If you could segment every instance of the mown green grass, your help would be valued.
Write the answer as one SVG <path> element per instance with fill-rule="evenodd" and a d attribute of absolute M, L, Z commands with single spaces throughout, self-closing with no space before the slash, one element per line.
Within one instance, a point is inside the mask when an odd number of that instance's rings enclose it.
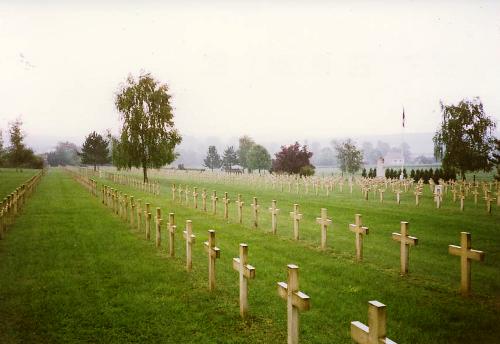
<path fill-rule="evenodd" d="M 226 223 L 222 218 L 223 205 L 219 202 L 217 217 L 207 213 L 192 209 L 192 197 L 189 207 L 171 201 L 170 186 L 172 182 L 186 184 L 178 180 L 162 180 L 162 196 L 156 197 L 122 186 L 116 186 L 126 192 L 162 208 L 164 214 L 175 211 L 179 227 L 187 219 L 192 219 L 198 241 L 206 240 L 208 229 L 215 228 L 222 258 L 217 262 L 219 291 L 229 301 L 225 309 L 237 317 L 237 278 L 231 267 L 231 258 L 237 255 L 239 242 L 247 242 L 250 248 L 250 261 L 257 269 L 257 279 L 251 283 L 250 307 L 253 318 L 249 323 L 253 327 L 257 319 L 265 319 L 282 339 L 286 334 L 286 307 L 276 292 L 276 282 L 286 278 L 286 265 L 292 262 L 300 266 L 301 289 L 312 297 L 312 309 L 301 316 L 301 337 L 304 342 L 330 342 L 349 343 L 349 323 L 353 320 L 366 321 L 367 301 L 377 299 L 388 306 L 388 335 L 400 343 L 449 343 L 496 342 L 500 336 L 498 308 L 500 280 L 499 265 L 499 222 L 498 207 L 494 207 L 493 214 L 487 215 L 482 202 L 476 207 L 471 199 L 466 202 L 466 212 L 460 212 L 458 203 L 452 203 L 449 195 L 441 209 L 435 209 L 428 189 L 419 208 L 415 207 L 413 194 L 402 195 L 402 205 L 395 204 L 393 196 L 386 195 L 386 201 L 382 204 L 371 193 L 369 202 L 362 200 L 358 189 L 352 196 L 345 188 L 342 194 L 336 192 L 329 196 L 302 195 L 248 186 L 217 183 L 189 182 L 191 188 L 197 185 L 199 194 L 204 186 L 208 191 L 217 190 L 220 200 L 226 190 L 232 199 L 230 223 Z M 448 244 L 460 244 L 460 231 L 471 231 L 473 248 L 486 251 L 485 263 L 473 263 L 472 274 L 474 295 L 469 298 L 459 297 L 460 265 L 459 258 L 448 254 Z M 419 237 L 420 244 L 411 250 L 410 276 L 399 277 L 399 245 L 391 239 L 391 232 L 399 231 L 399 224 L 402 220 L 410 222 L 410 234 Z M 354 259 L 354 234 L 348 230 L 348 224 L 353 222 L 355 213 L 361 213 L 370 231 L 364 242 L 364 262 L 356 263 Z M 329 233 L 329 248 L 324 252 L 319 249 L 319 226 L 314 222 L 322 207 L 327 207 L 334 224 Z M 292 241 L 292 224 L 289 215 L 294 203 L 300 203 L 304 219 L 301 223 L 301 241 Z M 281 211 L 278 222 L 278 236 L 270 234 L 270 216 L 267 209 L 275 198 Z M 261 206 L 260 229 L 253 229 L 249 204 L 253 196 L 258 196 Z M 195 275 L 206 275 L 206 256 L 199 242 L 195 250 Z M 236 209 L 234 203 L 237 193 L 241 193 L 245 202 L 244 225 L 236 224 Z M 177 255 L 184 255 L 180 236 L 177 240 Z M 273 342 L 271 335 L 267 341 Z"/>
<path fill-rule="evenodd" d="M 36 174 L 38 170 L 29 169 L 25 169 L 17 171 L 14 169 L 0 168 L 0 199 L 2 199 L 6 196 L 14 191 L 18 187 L 28 180 L 32 176 Z"/>
<path fill-rule="evenodd" d="M 173 202 L 165 188 L 171 181 L 162 181 L 163 193 L 159 198 L 118 185 L 126 192 L 162 208 L 165 220 L 168 212 L 175 212 L 179 229 L 176 239 L 176 259 L 167 258 L 165 234 L 162 249 L 154 249 L 154 229 L 151 241 L 144 240 L 144 233 L 132 229 L 62 172 L 51 170 L 0 245 L 0 343 L 109 342 L 188 342 L 223 343 L 250 342 L 277 343 L 286 341 L 286 304 L 277 295 L 276 282 L 286 280 L 286 264 L 293 263 L 300 265 L 300 289 L 311 296 L 312 309 L 301 315 L 301 341 L 315 343 L 349 343 L 349 324 L 353 319 L 366 322 L 367 301 L 377 299 L 388 306 L 388 335 L 399 343 L 494 343 L 499 339 L 498 290 L 499 283 L 498 258 L 498 214 L 486 215 L 483 208 L 473 209 L 469 203 L 466 213 L 460 213 L 457 205 L 445 204 L 443 209 L 435 210 L 427 199 L 418 210 L 404 197 L 402 205 L 361 200 L 359 195 L 303 196 L 241 186 L 206 184 L 207 188 L 230 192 L 232 200 L 239 191 L 246 201 L 243 225 L 235 224 L 236 210 L 232 202 L 230 223 L 222 219 L 222 204 L 216 217 Z M 464 299 L 459 296 L 459 258 L 447 255 L 447 244 L 459 244 L 459 230 L 472 231 L 473 248 L 486 250 L 486 262 L 473 265 L 473 297 Z M 249 262 L 257 268 L 257 277 L 250 284 L 250 318 L 245 323 L 238 318 L 238 276 L 231 266 L 232 257 L 237 256 L 239 242 L 249 243 Z M 399 219 L 410 220 L 410 232 L 421 240 L 420 245 L 411 251 L 410 277 L 399 277 L 399 247 L 390 238 L 390 232 L 399 230 Z M 207 257 L 202 247 L 210 228 L 216 229 L 217 243 L 223 253 L 217 263 L 217 291 L 209 292 L 207 288 Z M 357 263 L 353 260 L 354 240 L 347 226 L 360 211 L 371 231 L 365 242 L 365 262 Z M 194 271 L 188 274 L 184 269 L 184 249 L 181 230 L 186 219 L 192 219 L 197 237 L 194 252 Z M 333 233 L 329 234 L 329 250 L 319 251 L 319 227 L 313 222 L 321 206 L 326 206 L 334 221 Z M 291 224 L 288 214 L 294 201 L 300 202 L 304 218 L 301 227 L 301 242 L 291 241 Z M 266 209 L 273 197 L 282 210 L 277 237 L 269 234 L 270 218 Z M 248 203 L 255 194 L 262 204 L 261 228 L 252 230 Z"/>

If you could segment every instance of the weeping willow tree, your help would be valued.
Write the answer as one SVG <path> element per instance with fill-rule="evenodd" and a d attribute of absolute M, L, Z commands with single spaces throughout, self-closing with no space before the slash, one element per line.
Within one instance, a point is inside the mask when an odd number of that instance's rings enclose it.
<path fill-rule="evenodd" d="M 171 97 L 168 93 L 168 86 L 154 79 L 150 73 L 143 73 L 137 79 L 129 75 L 125 83 L 120 86 L 115 99 L 115 105 L 119 113 L 122 124 L 119 137 L 112 141 L 113 162 L 117 168 L 142 168 L 144 181 L 148 181 L 147 172 L 148 168 L 159 168 L 174 161 L 176 157 L 175 148 L 181 141 L 181 136 L 174 127 L 173 112 L 170 102 Z"/>

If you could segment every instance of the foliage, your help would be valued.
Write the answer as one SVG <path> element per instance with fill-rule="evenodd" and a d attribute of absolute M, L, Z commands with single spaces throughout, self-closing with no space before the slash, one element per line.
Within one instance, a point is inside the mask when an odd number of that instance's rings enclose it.
<path fill-rule="evenodd" d="M 362 177 L 367 177 L 367 173 L 366 168 L 363 168 L 362 173 L 361 172 Z M 371 168 L 370 171 L 371 173 Z"/>
<path fill-rule="evenodd" d="M 90 164 L 94 166 L 94 170 L 96 170 L 96 165 L 105 164 L 110 162 L 109 149 L 109 141 L 105 139 L 102 135 L 98 134 L 94 131 L 86 137 L 86 138 L 81 150 L 81 156 L 83 164 Z"/>
<path fill-rule="evenodd" d="M 33 150 L 25 146 L 24 141 L 25 135 L 22 131 L 22 122 L 19 118 L 9 124 L 9 128 L 10 142 L 11 144 L 4 155 L 6 162 L 6 166 L 13 167 L 17 169 L 21 168 L 34 168 L 38 169 L 43 168 L 44 163 L 42 158 L 34 154 Z"/>
<path fill-rule="evenodd" d="M 4 156 L 5 154 L 4 149 L 4 145 L 2 132 L 0 129 L 0 167 L 2 167 L 4 163 Z"/>
<path fill-rule="evenodd" d="M 302 167 L 309 166 L 314 170 L 314 166 L 310 163 L 310 159 L 313 155 L 313 153 L 308 151 L 306 145 L 301 147 L 299 143 L 295 142 L 296 143 L 291 145 L 285 146 L 281 146 L 281 150 L 275 154 L 275 159 L 272 160 L 272 172 L 294 174 L 300 174 Z M 303 173 L 308 171 L 302 170 Z"/>
<path fill-rule="evenodd" d="M 121 85 L 115 99 L 115 104 L 123 123 L 119 139 L 113 143 L 113 153 L 119 154 L 115 159 L 113 155 L 113 162 L 120 168 L 142 167 L 144 180 L 147 181 L 147 168 L 159 168 L 174 161 L 177 156 L 174 152 L 175 146 L 181 142 L 181 137 L 174 127 L 173 112 L 170 102 L 171 97 L 168 93 L 168 86 L 154 79 L 151 74 L 147 73 L 139 76 L 137 80 L 130 74 L 125 83 Z"/>
<path fill-rule="evenodd" d="M 233 147 L 234 146 L 229 146 L 224 152 L 222 158 L 222 164 L 226 170 L 230 171 L 232 170 L 232 166 L 238 164 L 238 156 Z"/>
<path fill-rule="evenodd" d="M 249 151 L 247 155 L 247 168 L 251 169 L 251 170 L 255 169 L 259 171 L 264 170 L 269 170 L 272 164 L 270 155 L 266 148 L 261 145 L 253 145 Z"/>
<path fill-rule="evenodd" d="M 209 146 L 206 158 L 204 160 L 204 166 L 211 169 L 212 171 L 221 167 L 222 162 L 220 157 L 215 146 Z"/>
<path fill-rule="evenodd" d="M 80 159 L 78 151 L 78 147 L 73 143 L 67 142 L 59 142 L 56 146 L 55 150 L 48 153 L 47 158 L 48 164 L 51 166 L 63 166 L 70 165 L 72 166 L 80 164 Z"/>
<path fill-rule="evenodd" d="M 499 181 L 500 181 L 500 139 L 495 139 L 495 150 L 492 156 L 492 162 L 496 167 L 496 172 L 495 179 Z"/>
<path fill-rule="evenodd" d="M 254 140 L 248 136 L 246 135 L 244 136 L 239 138 L 239 148 L 237 152 L 238 159 L 239 163 L 242 167 L 247 169 L 249 170 L 251 169 L 250 164 L 248 160 L 248 155 L 251 149 L 255 144 Z"/>
<path fill-rule="evenodd" d="M 346 172 L 352 174 L 356 172 L 361 168 L 363 160 L 363 153 L 356 147 L 354 142 L 350 138 L 345 141 L 337 143 L 335 148 L 337 152 L 337 159 L 339 163 L 339 166 L 342 172 Z"/>
<path fill-rule="evenodd" d="M 478 97 L 472 100 L 462 100 L 456 105 L 446 105 L 441 102 L 441 109 L 443 117 L 442 122 L 433 139 L 434 143 L 435 157 L 442 160 L 442 164 L 445 169 L 454 168 L 458 169 L 464 180 L 466 171 L 489 170 L 492 168 L 490 160 L 494 145 L 494 137 L 492 133 L 497 124 L 485 114 L 482 103 Z"/>

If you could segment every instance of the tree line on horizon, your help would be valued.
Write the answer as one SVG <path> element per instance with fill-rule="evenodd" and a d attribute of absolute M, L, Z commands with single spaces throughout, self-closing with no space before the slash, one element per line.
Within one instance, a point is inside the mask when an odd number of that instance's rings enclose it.
<path fill-rule="evenodd" d="M 109 132 L 104 136 L 93 131 L 87 136 L 81 149 L 68 142 L 60 142 L 54 151 L 47 153 L 47 160 L 51 166 L 69 164 L 87 164 L 96 167 L 110 162 L 119 169 L 129 169 L 133 167 L 142 169 L 144 182 L 148 180 L 147 171 L 152 168 L 160 168 L 173 162 L 178 156 L 174 149 L 182 142 L 182 137 L 174 125 L 174 117 L 168 85 L 157 80 L 149 73 L 142 72 L 137 78 L 129 75 L 124 83 L 120 84 L 115 96 L 115 105 L 122 123 L 118 136 L 114 136 Z M 498 179 L 500 175 L 499 159 L 500 141 L 493 135 L 497 123 L 486 114 L 479 97 L 471 100 L 465 99 L 454 105 L 441 104 L 442 121 L 433 138 L 435 158 L 441 162 L 444 171 L 457 171 L 464 180 L 466 172 L 479 170 L 490 171 L 496 166 Z M 306 145 L 296 143 L 282 146 L 272 159 L 266 148 L 246 135 L 239 139 L 239 146 L 236 151 L 233 146 L 226 147 L 221 157 L 214 145 L 209 146 L 203 165 L 212 170 L 221 168 L 228 172 L 235 172 L 234 167 L 238 166 L 238 172 L 251 171 L 292 174 L 307 176 L 315 173 L 315 167 L 311 162 L 313 154 Z M 0 167 L 29 168 L 43 168 L 43 159 L 24 144 L 24 135 L 21 129 L 22 122 L 18 119 L 10 124 L 9 129 L 11 146 L 4 148 L 3 139 L 0 130 Z M 343 141 L 332 141 L 336 161 L 342 173 L 355 174 L 363 167 L 364 161 L 391 149 L 380 141 L 375 148 L 370 144 L 364 143 L 362 148 L 358 148 L 353 140 L 347 139 Z M 404 156 L 409 154 L 409 147 L 402 144 L 401 151 Z M 363 174 L 369 177 L 374 174 L 365 170 Z"/>

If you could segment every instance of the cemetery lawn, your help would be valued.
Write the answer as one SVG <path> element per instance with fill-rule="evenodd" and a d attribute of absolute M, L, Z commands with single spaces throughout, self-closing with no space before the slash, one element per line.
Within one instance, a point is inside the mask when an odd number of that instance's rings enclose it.
<path fill-rule="evenodd" d="M 301 314 L 301 342 L 323 342 L 350 343 L 349 324 L 354 320 L 367 321 L 368 300 L 377 300 L 387 305 L 388 319 L 388 337 L 399 343 L 474 343 L 498 342 L 500 336 L 500 291 L 500 209 L 494 204 L 492 214 L 488 215 L 481 197 L 477 206 L 470 197 L 465 203 L 465 212 L 459 211 L 459 202 L 453 203 L 449 192 L 441 209 L 436 209 L 426 184 L 420 207 L 416 208 L 413 192 L 401 195 L 402 204 L 397 206 L 394 195 L 387 191 L 384 203 L 371 193 L 368 201 L 363 200 L 357 187 L 351 196 L 346 185 L 343 193 L 335 192 L 329 196 L 315 196 L 311 188 L 308 195 L 285 192 L 249 185 L 160 178 L 162 190 L 161 196 L 153 196 L 129 187 L 100 180 L 134 197 L 149 201 L 153 207 L 160 206 L 166 219 L 166 212 L 175 212 L 178 227 L 184 228 L 185 219 L 191 219 L 198 242 L 194 249 L 194 275 L 199 274 L 206 280 L 207 258 L 201 244 L 207 237 L 207 229 L 215 229 L 217 233 L 217 244 L 221 249 L 221 259 L 217 261 L 218 292 L 229 295 L 229 313 L 238 316 L 237 301 L 238 297 L 237 274 L 231 268 L 231 258 L 238 256 L 238 244 L 245 241 L 249 246 L 249 261 L 256 269 L 256 279 L 251 281 L 249 301 L 252 327 L 257 319 L 265 319 L 282 334 L 281 339 L 286 335 L 286 304 L 277 295 L 276 281 L 286 281 L 286 265 L 292 263 L 300 266 L 300 289 L 311 297 L 311 311 Z M 485 262 L 472 262 L 472 296 L 464 299 L 459 295 L 460 277 L 460 258 L 448 254 L 448 244 L 460 245 L 460 231 L 469 231 L 472 235 L 472 248 L 485 251 Z M 410 249 L 409 276 L 399 276 L 399 244 L 391 239 L 391 232 L 399 232 L 401 221 L 409 221 L 409 234 L 419 238 L 419 245 Z M 364 262 L 356 263 L 354 251 L 354 234 L 348 230 L 348 225 L 354 222 L 354 213 L 363 214 L 363 223 L 371 229 L 364 241 Z M 198 187 L 198 210 L 193 209 L 192 195 L 187 206 L 171 199 L 171 183 L 187 185 L 192 193 L 194 185 Z M 320 251 L 320 230 L 315 221 L 322 207 L 326 208 L 334 223 L 328 234 L 328 250 Z M 300 204 L 300 212 L 304 215 L 300 225 L 301 241 L 292 241 L 292 223 L 289 215 L 294 203 Z M 270 235 L 271 217 L 268 210 L 274 198 L 281 212 L 278 218 L 278 236 Z M 260 206 L 259 229 L 253 229 L 250 203 L 254 195 L 258 197 Z M 235 201 L 239 192 L 245 203 L 242 225 L 237 224 Z M 223 219 L 223 192 L 228 192 L 231 200 L 229 223 Z M 211 191 L 216 189 L 219 199 L 216 216 L 211 215 Z M 201 192 L 204 187 L 207 191 L 207 213 L 201 212 Z M 177 256 L 184 258 L 184 242 L 178 234 L 177 243 Z"/>
<path fill-rule="evenodd" d="M 0 199 L 2 199 L 6 196 L 13 192 L 16 188 L 20 186 L 40 170 L 27 169 L 23 169 L 22 171 L 15 171 L 15 169 L 0 168 Z"/>
<path fill-rule="evenodd" d="M 426 194 L 419 209 L 415 207 L 413 197 L 404 194 L 400 207 L 393 202 L 363 201 L 359 194 L 351 195 L 347 192 L 325 196 L 302 195 L 242 185 L 189 182 L 190 186 L 198 186 L 200 208 L 202 187 L 219 192 L 218 215 L 210 215 L 211 202 L 207 199 L 208 214 L 192 208 L 192 196 L 187 207 L 171 200 L 170 181 L 162 178 L 162 196 L 155 196 L 106 181 L 128 194 L 161 207 L 165 223 L 169 212 L 175 212 L 178 229 L 176 237 L 176 258 L 167 257 L 167 236 L 164 230 L 161 250 L 154 247 L 154 226 L 151 241 L 145 240 L 143 231 L 137 231 L 113 214 L 62 171 L 50 170 L 0 245 L 0 343 L 88 342 L 275 343 L 286 343 L 286 303 L 277 294 L 277 281 L 286 281 L 286 264 L 293 263 L 300 267 L 300 290 L 311 296 L 311 310 L 300 315 L 300 336 L 303 343 L 350 343 L 349 326 L 351 321 L 367 322 L 368 300 L 377 300 L 387 305 L 387 336 L 399 343 L 495 343 L 500 338 L 499 315 L 500 293 L 500 239 L 498 207 L 494 206 L 492 216 L 466 202 L 466 212 L 459 213 L 458 205 L 448 201 L 437 211 Z M 473 297 L 463 298 L 458 295 L 460 264 L 459 258 L 448 254 L 448 244 L 460 245 L 460 233 L 464 230 L 472 232 L 472 248 L 486 251 L 486 261 L 472 263 Z M 249 283 L 249 320 L 240 321 L 238 305 L 238 273 L 232 269 L 232 258 L 238 256 L 238 245 L 242 241 L 249 245 L 249 261 L 256 269 L 256 278 Z M 399 244 L 391 240 L 391 232 L 398 232 L 400 220 L 410 221 L 410 233 L 421 241 L 410 253 L 410 276 L 399 277 Z M 209 293 L 207 283 L 207 256 L 203 248 L 208 229 L 215 229 L 217 245 L 221 250 L 221 258 L 216 261 L 217 289 Z M 357 212 L 371 231 L 364 241 L 364 263 L 354 261 L 354 234 L 347 229 Z M 186 219 L 192 220 L 196 241 L 193 251 L 193 272 L 188 274 L 184 269 L 185 257 L 182 230 Z M 314 221 L 324 206 L 334 223 L 329 230 L 327 251 L 319 250 L 319 227 Z M 301 223 L 301 241 L 292 241 L 292 225 L 289 214 L 294 203 L 299 203 L 304 219 Z M 275 198 L 281 211 L 278 221 L 278 236 L 270 234 L 270 217 L 267 209 Z M 260 205 L 260 228 L 252 229 L 249 205 L 253 196 L 258 196 Z M 243 224 L 236 224 L 236 208 L 233 201 L 240 192 L 245 202 Z M 228 191 L 231 199 L 229 222 L 223 220 L 223 191 Z"/>

